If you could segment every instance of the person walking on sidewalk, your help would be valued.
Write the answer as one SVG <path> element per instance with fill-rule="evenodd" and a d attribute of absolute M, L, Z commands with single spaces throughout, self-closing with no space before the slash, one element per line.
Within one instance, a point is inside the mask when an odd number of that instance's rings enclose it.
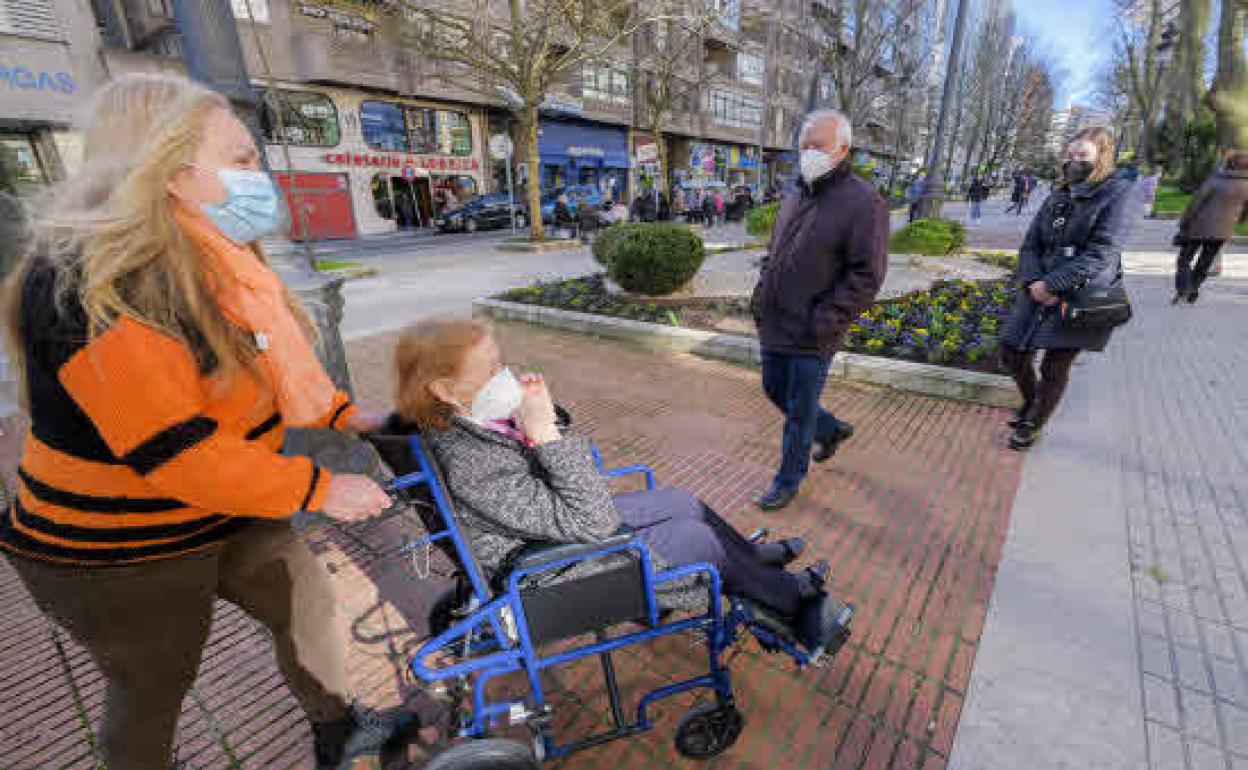
<path fill-rule="evenodd" d="M 1196 302 L 1199 292 L 1224 244 L 1235 236 L 1235 229 L 1248 215 L 1248 153 L 1236 152 L 1230 155 L 1225 168 L 1218 170 L 1203 183 L 1182 216 L 1175 242 L 1180 248 L 1176 266 L 1174 304 L 1184 300 L 1190 304 Z M 1200 256 L 1192 266 L 1198 252 Z"/>
<path fill-rule="evenodd" d="M 888 261 L 889 209 L 873 185 L 853 174 L 848 157 L 853 130 L 847 118 L 838 111 L 822 110 L 810 114 L 799 133 L 801 178 L 797 189 L 782 201 L 751 304 L 762 351 L 763 385 L 768 398 L 785 416 L 782 463 L 771 485 L 757 503 L 764 510 L 779 510 L 790 503 L 808 472 L 814 446 L 814 461 L 825 462 L 854 431 L 819 404 L 831 360 L 849 326 L 874 300 L 884 280 Z"/>
<path fill-rule="evenodd" d="M 1011 203 L 1003 213 L 1009 213 L 1014 210 L 1017 215 L 1021 215 L 1025 200 L 1027 182 L 1024 174 L 1021 170 L 1015 172 L 1013 176 L 1011 199 Z"/>
<path fill-rule="evenodd" d="M 1121 284 L 1121 253 L 1125 232 L 1125 213 L 1130 209 L 1130 182 L 1116 174 L 1112 133 L 1100 127 L 1081 130 L 1065 149 L 1060 179 L 1032 221 L 1019 253 L 1020 292 L 1002 335 L 1002 360 L 1016 382 L 1024 403 L 1009 422 L 1014 431 L 1009 445 L 1020 452 L 1032 446 L 1064 394 L 1073 362 L 1081 351 L 1103 351 L 1111 337 L 1112 329 L 1080 329 L 1066 326 L 1056 310 L 1064 295 L 1084 285 L 1106 288 Z M 1035 372 L 1036 353 L 1043 352 L 1039 380 Z"/>
<path fill-rule="evenodd" d="M 989 190 L 987 185 L 980 176 L 974 176 L 968 189 L 968 194 L 967 198 L 970 205 L 970 218 L 972 222 L 977 222 L 981 219 L 982 213 L 982 203 L 988 198 Z"/>
<path fill-rule="evenodd" d="M 84 166 L 63 188 L 35 233 L 35 245 L 9 284 L 6 325 L 25 384 L 31 425 L 23 453 L 18 499 L 0 518 L 0 548 L 41 610 L 87 650 L 107 681 L 101 743 L 102 759 L 110 770 L 163 770 L 168 767 L 181 703 L 197 672 L 217 597 L 236 605 L 270 630 L 279 668 L 312 724 L 318 768 L 345 768 L 353 757 L 380 750 L 394 727 L 351 705 L 346 655 L 347 638 L 327 572 L 292 530 L 289 517 L 299 511 L 319 511 L 350 522 L 379 513 L 390 504 L 382 488 L 365 476 L 331 474 L 306 458 L 281 454 L 286 426 L 307 426 L 359 432 L 376 428 L 381 419 L 364 416 L 332 383 L 313 354 L 305 317 L 255 244 L 275 228 L 278 206 L 276 186 L 261 170 L 253 137 L 222 96 L 176 75 L 137 74 L 119 78 L 101 89 L 86 125 Z"/>

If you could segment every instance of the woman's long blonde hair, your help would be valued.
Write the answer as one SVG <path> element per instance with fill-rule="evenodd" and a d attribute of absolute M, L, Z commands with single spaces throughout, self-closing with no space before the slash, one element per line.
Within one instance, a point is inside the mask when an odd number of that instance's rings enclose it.
<path fill-rule="evenodd" d="M 48 260 L 58 275 L 58 304 L 77 298 L 86 314 L 91 337 L 99 334 L 120 318 L 130 318 L 190 345 L 205 369 L 210 368 L 225 381 L 242 367 L 256 374 L 254 340 L 227 320 L 214 299 L 205 261 L 182 233 L 174 220 L 168 182 L 176 172 L 192 161 L 202 139 L 207 118 L 214 110 L 230 108 L 226 98 L 181 76 L 145 73 L 121 76 L 102 87 L 87 113 L 83 124 L 84 156 L 80 170 L 52 192 L 35 224 L 33 248 L 24 265 L 11 277 L 6 299 L 7 326 L 14 357 L 21 357 L 20 294 L 25 277 L 35 260 Z M 286 303 L 307 328 L 306 316 L 287 293 Z"/>
<path fill-rule="evenodd" d="M 1081 130 L 1067 143 L 1067 147 L 1078 141 L 1089 141 L 1097 148 L 1097 158 L 1093 165 L 1093 170 L 1087 181 L 1091 184 L 1098 184 L 1115 173 L 1117 169 L 1113 133 L 1108 129 L 1101 126 L 1093 126 Z M 1061 168 L 1057 177 L 1062 180 Z"/>

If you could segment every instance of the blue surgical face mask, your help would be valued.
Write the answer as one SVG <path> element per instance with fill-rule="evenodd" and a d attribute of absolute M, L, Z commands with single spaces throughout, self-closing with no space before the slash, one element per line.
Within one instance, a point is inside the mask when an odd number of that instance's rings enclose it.
<path fill-rule="evenodd" d="M 227 193 L 227 199 L 219 204 L 201 204 L 201 209 L 226 237 L 238 244 L 247 244 L 276 231 L 278 219 L 278 201 L 276 189 L 268 174 L 255 170 L 222 168 L 215 170 Z"/>

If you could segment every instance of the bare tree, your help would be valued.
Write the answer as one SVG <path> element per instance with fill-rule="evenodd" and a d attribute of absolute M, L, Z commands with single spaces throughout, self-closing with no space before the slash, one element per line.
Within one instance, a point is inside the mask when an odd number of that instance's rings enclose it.
<path fill-rule="evenodd" d="M 1218 142 L 1221 147 L 1248 147 L 1248 64 L 1245 60 L 1244 40 L 1244 27 L 1248 20 L 1248 0 L 1222 0 L 1219 25 L 1217 70 L 1207 100 L 1216 117 Z"/>
<path fill-rule="evenodd" d="M 669 154 L 665 131 L 675 111 L 697 97 L 708 79 L 699 60 L 705 34 L 718 19 L 720 13 L 708 4 L 691 3 L 687 0 L 652 0 L 651 11 L 659 7 L 663 10 L 659 17 L 648 22 L 638 34 L 638 71 L 634 81 L 635 105 L 639 129 L 652 135 L 657 152 L 659 190 L 669 190 Z"/>
<path fill-rule="evenodd" d="M 831 77 L 837 98 L 837 108 L 847 116 L 853 125 L 857 126 L 878 115 L 886 101 L 890 79 L 894 77 L 898 68 L 898 52 L 909 43 L 903 37 L 903 30 L 913 29 L 920 14 L 930 3 L 926 0 L 831 0 L 815 6 L 818 34 L 813 37 L 816 55 L 824 71 Z"/>
<path fill-rule="evenodd" d="M 545 237 L 541 214 L 538 140 L 539 112 L 555 87 L 589 62 L 620 58 L 618 48 L 646 23 L 663 20 L 664 14 L 641 10 L 635 0 L 458 0 L 460 16 L 450 15 L 442 8 L 408 1 L 401 4 L 402 38 L 409 50 L 437 66 L 436 76 L 446 82 L 493 98 L 502 95 L 514 114 L 520 130 L 520 152 L 530 170 L 527 199 L 534 241 Z"/>
<path fill-rule="evenodd" d="M 1210 19 L 1211 0 L 1179 0 L 1179 30 L 1177 52 L 1169 83 L 1170 92 L 1167 101 L 1167 113 L 1170 120 L 1183 124 L 1198 118 L 1207 89 L 1205 74 L 1206 47 L 1205 40 Z"/>
<path fill-rule="evenodd" d="M 1166 8 L 1162 0 L 1116 0 L 1119 7 L 1118 56 L 1123 59 L 1131 98 L 1140 121 L 1140 136 L 1136 143 L 1136 159 L 1146 164 L 1151 162 L 1147 138 L 1148 131 L 1155 124 L 1163 82 L 1163 66 L 1160 54 L 1163 33 L 1169 20 L 1169 12 L 1175 8 Z"/>

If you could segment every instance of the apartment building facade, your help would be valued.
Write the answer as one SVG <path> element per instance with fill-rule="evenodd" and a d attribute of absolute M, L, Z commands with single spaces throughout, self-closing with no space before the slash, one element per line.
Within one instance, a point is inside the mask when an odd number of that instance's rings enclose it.
<path fill-rule="evenodd" d="M 267 158 L 291 205 L 301 209 L 295 237 L 328 238 L 371 234 L 428 225 L 441 208 L 474 195 L 502 190 L 506 168 L 489 153 L 490 138 L 513 131 L 505 93 L 485 94 L 439 76 L 436 63 L 421 60 L 404 40 L 394 3 L 375 0 L 219 0 L 231 4 L 252 87 L 269 94 L 259 115 Z M 0 0 L 0 184 L 26 196 L 72 169 L 79 151 L 72 118 L 97 84 L 118 73 L 139 70 L 184 71 L 183 46 L 170 0 Z M 814 78 L 806 41 L 794 33 L 810 10 L 810 0 L 715 0 L 720 19 L 690 52 L 690 70 L 698 85 L 679 105 L 665 128 L 672 182 L 683 187 L 758 186 L 794 172 L 792 142 Z M 635 94 L 647 81 L 641 39 L 620 47 L 618 55 L 587 64 L 554 88 L 542 110 L 539 131 L 540 168 L 513 167 L 516 176 L 550 191 L 571 185 L 593 186 L 617 200 L 631 196 L 652 180 L 657 160 L 653 139 L 640 125 Z M 464 2 L 421 0 L 421 5 L 452 15 L 464 13 Z"/>

